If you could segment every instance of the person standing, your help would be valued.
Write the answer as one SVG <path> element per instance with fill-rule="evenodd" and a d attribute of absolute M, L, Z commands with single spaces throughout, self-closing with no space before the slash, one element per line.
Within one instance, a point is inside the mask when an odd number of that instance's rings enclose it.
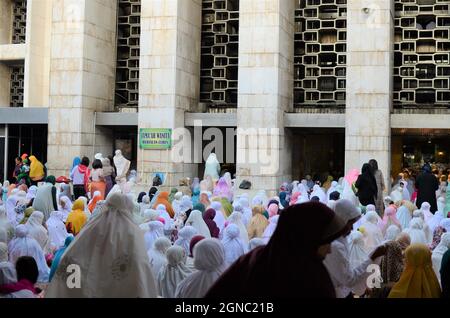
<path fill-rule="evenodd" d="M 74 197 L 76 201 L 80 196 L 86 196 L 89 181 L 90 171 L 88 167 L 90 163 L 89 158 L 83 157 L 81 161 L 78 165 L 74 167 L 70 175 L 70 177 L 73 183 L 74 193 Z"/>
<path fill-rule="evenodd" d="M 15 167 L 13 173 L 13 178 L 16 182 L 20 181 L 18 179 L 22 165 L 22 159 L 20 157 L 16 157 L 15 160 Z"/>
<path fill-rule="evenodd" d="M 420 207 L 423 202 L 428 202 L 431 206 L 430 210 L 433 214 L 437 211 L 437 207 L 436 192 L 439 188 L 439 184 L 438 180 L 431 172 L 431 167 L 428 163 L 423 166 L 421 174 L 417 178 L 415 185 L 418 193 L 417 196 L 416 206 Z"/>
<path fill-rule="evenodd" d="M 382 217 L 384 213 L 383 193 L 386 189 L 384 181 L 384 177 L 381 170 L 379 170 L 377 161 L 374 159 L 369 160 L 369 164 L 372 168 L 373 173 L 376 181 L 377 189 L 377 196 L 375 202 L 376 210 L 378 214 Z"/>
<path fill-rule="evenodd" d="M 45 176 L 44 165 L 34 156 L 30 156 L 29 159 L 31 163 L 30 165 L 30 169 L 29 176 L 31 180 L 32 185 L 38 185 L 39 182 L 43 180 Z"/>
<path fill-rule="evenodd" d="M 36 193 L 36 197 L 34 198 L 32 206 L 35 211 L 39 211 L 43 213 L 46 221 L 50 217 L 50 213 L 54 211 L 58 210 L 57 197 L 56 193 L 55 180 L 55 176 L 48 176 L 46 179 L 46 183 L 38 188 Z"/>
<path fill-rule="evenodd" d="M 372 172 L 372 167 L 367 163 L 365 163 L 362 168 L 361 173 L 356 181 L 355 185 L 358 190 L 357 195 L 361 204 L 364 206 L 366 206 L 370 204 L 375 205 L 375 201 L 378 197 L 378 190 L 376 180 Z"/>

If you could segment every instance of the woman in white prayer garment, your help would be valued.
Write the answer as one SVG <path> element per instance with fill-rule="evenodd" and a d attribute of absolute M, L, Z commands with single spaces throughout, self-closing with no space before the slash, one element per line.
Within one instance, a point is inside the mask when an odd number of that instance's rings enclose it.
<path fill-rule="evenodd" d="M 247 248 L 242 241 L 240 237 L 240 231 L 238 226 L 234 224 L 230 224 L 225 228 L 222 242 L 225 252 L 225 261 L 228 266 L 232 264 L 241 256 L 247 252 Z"/>
<path fill-rule="evenodd" d="M 132 213 L 134 206 L 132 201 L 125 195 L 114 192 L 106 201 L 101 213 L 86 224 L 80 233 L 69 246 L 62 257 L 57 271 L 47 289 L 45 297 L 54 298 L 150 298 L 157 296 L 157 291 L 145 245 L 144 234 L 134 222 Z M 80 267 L 81 281 L 81 288 L 70 288 L 67 284 L 67 267 L 72 264 L 76 264 Z"/>
<path fill-rule="evenodd" d="M 154 243 L 152 248 L 148 251 L 148 255 L 150 263 L 154 277 L 158 277 L 159 272 L 162 267 L 167 264 L 167 260 L 166 253 L 168 249 L 172 246 L 171 241 L 167 237 L 163 236 L 156 239 Z"/>
<path fill-rule="evenodd" d="M 209 289 L 225 270 L 225 254 L 223 245 L 218 239 L 204 239 L 196 245 L 193 252 L 194 256 L 194 266 L 197 271 L 188 276 L 179 284 L 175 294 L 175 298 L 200 298 L 204 297 Z"/>
<path fill-rule="evenodd" d="M 161 268 L 157 278 L 158 294 L 164 298 L 174 298 L 176 290 L 178 286 L 185 278 L 189 276 L 193 272 L 187 267 L 186 263 L 187 255 L 184 249 L 180 246 L 172 246 L 167 250 L 166 254 L 167 260 L 167 264 Z"/>

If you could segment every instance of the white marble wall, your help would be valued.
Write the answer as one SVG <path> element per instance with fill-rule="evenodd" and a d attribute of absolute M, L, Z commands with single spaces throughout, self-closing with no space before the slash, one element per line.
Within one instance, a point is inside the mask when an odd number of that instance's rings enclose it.
<path fill-rule="evenodd" d="M 265 145 L 265 136 L 258 134 L 254 140 L 246 137 L 246 133 L 238 131 L 237 146 L 238 157 L 237 170 L 237 180 L 238 184 L 245 179 L 251 181 L 254 189 L 276 190 L 285 178 L 290 179 L 291 165 L 290 138 L 286 138 L 284 126 L 284 113 L 292 108 L 293 90 L 294 16 L 295 0 L 249 0 L 240 2 L 239 78 L 238 115 L 238 128 L 273 129 L 274 139 Z M 244 161 L 238 158 L 244 153 L 248 155 Z M 269 156 L 262 155 L 265 150 Z M 257 159 L 255 163 L 250 156 Z M 270 157 L 269 163 L 265 160 Z"/>
<path fill-rule="evenodd" d="M 67 174 L 72 162 L 72 157 L 88 155 L 91 159 L 96 151 L 94 147 L 94 112 L 111 110 L 114 90 L 115 64 L 116 2 L 108 0 L 53 0 L 52 36 L 50 78 L 50 99 L 48 133 L 48 163 L 50 172 L 56 175 Z"/>
<path fill-rule="evenodd" d="M 141 48 L 140 67 L 139 128 L 167 128 L 178 129 L 184 127 L 184 113 L 199 103 L 201 19 L 201 0 L 141 0 Z M 153 172 L 162 172 L 167 174 L 166 186 L 178 185 L 179 179 L 186 177 L 193 177 L 197 175 L 197 166 L 191 163 L 191 157 L 181 158 L 172 150 L 138 150 L 138 168 L 142 182 L 150 185 Z M 185 155 L 190 151 L 189 143 L 190 139 L 186 135 Z"/>
<path fill-rule="evenodd" d="M 49 103 L 50 75 L 51 32 L 52 26 L 52 1 L 44 0 L 28 0 L 27 7 L 27 24 L 25 70 L 24 91 L 24 107 L 48 107 Z"/>
<path fill-rule="evenodd" d="M 11 43 L 12 31 L 12 1 L 10 0 L 0 0 L 0 45 L 5 44 L 9 44 Z"/>
<path fill-rule="evenodd" d="M 346 118 L 346 140 L 345 167 L 346 171 L 353 168 L 361 168 L 362 164 L 371 159 L 376 159 L 386 179 L 389 178 L 390 170 L 391 137 L 390 118 L 392 95 L 393 41 L 393 2 L 386 0 L 349 0 L 347 12 L 347 95 Z"/>

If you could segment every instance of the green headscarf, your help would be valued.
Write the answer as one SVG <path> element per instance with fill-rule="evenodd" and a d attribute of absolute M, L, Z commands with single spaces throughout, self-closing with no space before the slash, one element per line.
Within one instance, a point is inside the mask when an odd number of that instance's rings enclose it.
<path fill-rule="evenodd" d="M 29 206 L 26 210 L 25 208 L 24 217 L 20 223 L 21 224 L 25 224 L 30 216 L 31 216 L 34 211 L 34 208 L 30 207 Z"/>
<path fill-rule="evenodd" d="M 193 207 L 193 210 L 197 210 L 201 212 L 202 214 L 202 216 L 205 212 L 205 208 L 204 204 L 200 203 L 196 203 Z"/>
<path fill-rule="evenodd" d="M 172 203 L 174 199 L 175 194 L 178 192 L 177 188 L 173 188 L 172 187 L 171 192 L 169 196 L 169 202 Z"/>
<path fill-rule="evenodd" d="M 47 176 L 46 181 L 47 183 L 51 183 L 51 184 L 55 185 L 56 181 L 56 178 L 53 176 Z"/>
<path fill-rule="evenodd" d="M 229 200 L 225 198 L 221 198 L 220 202 L 222 203 L 222 207 L 225 213 L 228 218 L 233 212 L 233 207 L 229 201 Z"/>

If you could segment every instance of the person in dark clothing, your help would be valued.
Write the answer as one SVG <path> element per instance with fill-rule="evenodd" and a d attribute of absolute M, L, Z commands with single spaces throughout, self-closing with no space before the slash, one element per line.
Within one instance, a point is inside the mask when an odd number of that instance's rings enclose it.
<path fill-rule="evenodd" d="M 418 191 L 417 196 L 416 206 L 420 207 L 423 202 L 428 202 L 431 206 L 430 211 L 434 214 L 437 210 L 437 206 L 436 191 L 439 187 L 439 183 L 437 178 L 431 173 L 431 167 L 429 164 L 425 164 L 422 169 L 422 173 L 417 177 L 415 184 L 417 191 Z"/>
<path fill-rule="evenodd" d="M 20 181 L 18 179 L 22 165 L 22 159 L 20 157 L 16 157 L 15 160 L 15 168 L 13 174 L 13 179 L 17 180 L 16 181 L 16 182 Z"/>
<path fill-rule="evenodd" d="M 357 195 L 361 204 L 364 206 L 366 206 L 370 204 L 375 205 L 375 199 L 377 198 L 378 190 L 376 180 L 374 176 L 372 167 L 367 163 L 362 166 L 361 175 L 359 175 L 355 185 L 358 190 Z"/>
<path fill-rule="evenodd" d="M 259 247 L 240 257 L 215 283 L 206 294 L 206 298 L 220 299 L 234 297 L 305 298 L 336 298 L 335 290 L 329 274 L 323 263 L 326 256 L 331 250 L 330 243 L 342 235 L 346 228 L 346 223 L 324 204 L 316 202 L 305 203 L 293 205 L 286 208 L 280 216 L 276 230 L 267 245 Z"/>
<path fill-rule="evenodd" d="M 450 298 L 450 250 L 447 250 L 447 251 L 443 256 L 441 264 L 440 273 L 441 277 L 442 293 L 441 297 L 444 298 Z"/>

